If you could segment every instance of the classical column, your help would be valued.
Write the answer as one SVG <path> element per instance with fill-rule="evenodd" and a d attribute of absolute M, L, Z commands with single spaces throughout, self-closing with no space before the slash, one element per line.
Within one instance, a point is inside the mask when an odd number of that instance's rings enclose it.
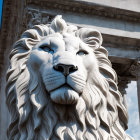
<path fill-rule="evenodd" d="M 139 115 L 139 119 L 140 117 L 140 60 L 138 60 L 135 64 L 131 65 L 130 70 L 131 74 L 136 77 L 137 85 L 137 93 L 138 101 Z"/>
<path fill-rule="evenodd" d="M 139 119 L 140 117 L 140 66 L 138 66 L 137 77 L 137 89 L 138 99 L 139 113 Z"/>
<path fill-rule="evenodd" d="M 126 88 L 128 87 L 128 83 L 130 83 L 130 80 L 126 79 L 128 78 L 123 78 L 119 76 L 118 79 L 118 86 L 119 90 L 121 93 L 123 97 L 123 102 L 126 107 L 127 107 L 126 96 L 127 92 L 126 94 Z"/>

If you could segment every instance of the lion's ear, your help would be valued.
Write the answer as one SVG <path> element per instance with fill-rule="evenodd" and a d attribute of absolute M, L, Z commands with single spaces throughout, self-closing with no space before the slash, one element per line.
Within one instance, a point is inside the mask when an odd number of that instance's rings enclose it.
<path fill-rule="evenodd" d="M 103 40 L 100 32 L 94 29 L 84 28 L 82 28 L 78 30 L 76 34 L 76 35 L 80 37 L 81 39 L 82 40 L 87 44 L 94 49 L 99 48 L 101 45 Z"/>

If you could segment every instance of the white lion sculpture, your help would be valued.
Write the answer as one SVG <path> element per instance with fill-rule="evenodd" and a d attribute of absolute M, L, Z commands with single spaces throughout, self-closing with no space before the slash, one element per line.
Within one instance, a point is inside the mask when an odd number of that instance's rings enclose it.
<path fill-rule="evenodd" d="M 6 93 L 7 103 L 11 117 L 11 122 L 8 131 L 8 136 L 10 140 L 128 140 L 132 139 L 124 132 L 127 128 L 127 123 L 128 119 L 127 110 L 124 105 L 122 96 L 118 90 L 117 83 L 117 77 L 115 71 L 112 69 L 111 64 L 108 58 L 108 54 L 105 48 L 101 47 L 102 41 L 102 35 L 96 30 L 88 28 L 81 28 L 71 25 L 67 25 L 65 21 L 60 16 L 56 16 L 51 24 L 43 25 L 37 25 L 32 29 L 30 29 L 24 32 L 21 37 L 14 45 L 14 47 L 10 55 L 10 65 L 7 74 L 7 82 Z"/>

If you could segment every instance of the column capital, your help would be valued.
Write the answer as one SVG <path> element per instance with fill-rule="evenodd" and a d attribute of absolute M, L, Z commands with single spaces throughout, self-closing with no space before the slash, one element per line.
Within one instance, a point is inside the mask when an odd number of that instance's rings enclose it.
<path fill-rule="evenodd" d="M 134 62 L 130 67 L 129 71 L 132 75 L 136 77 L 137 80 L 139 76 L 140 78 L 140 58 L 138 58 L 136 62 L 135 60 L 135 64 Z"/>
<path fill-rule="evenodd" d="M 118 86 L 119 90 L 122 94 L 122 95 L 126 94 L 126 90 L 125 89 L 129 86 L 127 85 L 131 82 L 130 79 L 124 78 L 120 76 L 118 76 Z"/>
<path fill-rule="evenodd" d="M 126 93 L 127 95 L 126 90 L 127 86 L 128 88 L 128 83 L 132 82 L 129 80 L 129 79 L 118 76 L 118 88 L 120 92 L 122 95 L 123 99 L 123 103 L 126 108 L 127 108 Z"/>

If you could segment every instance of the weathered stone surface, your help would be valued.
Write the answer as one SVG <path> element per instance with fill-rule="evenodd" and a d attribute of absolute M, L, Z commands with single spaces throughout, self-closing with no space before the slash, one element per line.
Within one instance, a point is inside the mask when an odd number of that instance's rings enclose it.
<path fill-rule="evenodd" d="M 101 46 L 102 42 L 102 36 L 97 30 L 89 28 L 79 28 L 73 25 L 69 25 L 58 15 L 50 24 L 44 25 L 37 25 L 32 29 L 27 30 L 22 34 L 21 39 L 16 42 L 10 56 L 10 65 L 7 74 L 6 100 L 11 116 L 10 126 L 8 130 L 8 135 L 9 139 L 19 140 L 26 139 L 41 139 L 58 140 L 56 139 L 66 140 L 70 139 L 75 140 L 79 139 L 82 140 L 103 140 L 114 139 L 125 140 L 123 139 L 132 140 L 126 133 L 128 116 L 126 107 L 124 103 L 123 98 L 117 87 L 117 76 L 110 63 L 107 50 Z"/>

